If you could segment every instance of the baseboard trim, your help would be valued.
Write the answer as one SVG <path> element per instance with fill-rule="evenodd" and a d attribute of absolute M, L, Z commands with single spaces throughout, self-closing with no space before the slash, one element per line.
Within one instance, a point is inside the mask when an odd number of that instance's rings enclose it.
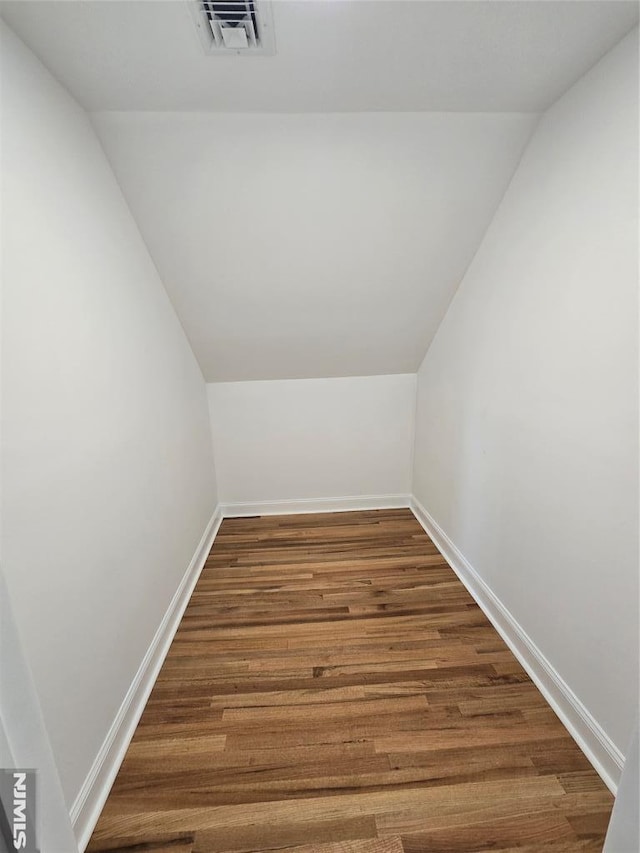
<path fill-rule="evenodd" d="M 243 517 L 252 516 L 327 512 L 360 511 L 374 509 L 409 508 L 411 499 L 410 494 L 389 494 L 385 495 L 349 496 L 327 498 L 299 499 L 255 502 L 228 503 L 220 505 L 223 517 Z"/>
<path fill-rule="evenodd" d="M 219 528 L 223 517 L 219 504 L 212 516 L 190 563 L 172 599 L 140 666 L 71 809 L 70 814 L 80 852 L 86 848 L 148 699 Z"/>
<path fill-rule="evenodd" d="M 599 724 L 528 635 L 508 609 L 482 579 L 462 553 L 418 500 L 412 497 L 411 508 L 415 516 L 456 574 L 554 710 L 580 748 L 611 792 L 615 795 L 625 758 Z"/>
<path fill-rule="evenodd" d="M 407 494 L 384 495 L 219 504 L 209 521 L 201 540 L 110 728 L 70 812 L 80 852 L 86 848 L 140 718 L 217 533 L 224 518 L 263 515 L 353 511 L 374 509 L 409 508 L 477 603 L 540 690 L 611 792 L 615 795 L 624 762 L 624 756 L 506 607 L 483 580 L 458 548 L 416 498 Z"/>

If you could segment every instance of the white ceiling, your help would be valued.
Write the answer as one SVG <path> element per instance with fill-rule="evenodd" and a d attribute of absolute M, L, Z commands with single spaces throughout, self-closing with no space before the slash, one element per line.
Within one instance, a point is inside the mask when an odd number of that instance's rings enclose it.
<path fill-rule="evenodd" d="M 204 56 L 184 1 L 169 0 L 70 0 L 20 0 L 2 3 L 4 18 L 87 110 L 181 110 L 319 112 L 344 111 L 540 111 L 549 105 L 627 32 L 639 18 L 637 2 L 566 0 L 517 0 L 508 3 L 497 0 L 296 0 L 272 0 L 277 52 L 273 57 Z"/>
<path fill-rule="evenodd" d="M 536 118 L 527 114 L 384 114 L 242 115 L 108 112 L 94 115 L 94 123 L 139 226 L 208 381 L 369 375 L 415 371 L 511 177 Z"/>
<path fill-rule="evenodd" d="M 539 111 L 547 107 L 633 26 L 639 16 L 636 2 L 556 0 L 408 0 L 272 0 L 277 52 L 273 57 L 204 56 L 185 3 L 174 0 L 23 0 L 2 3 L 3 16 L 90 113 L 139 227 L 208 380 L 322 377 L 410 372 L 416 370 L 513 174 Z"/>

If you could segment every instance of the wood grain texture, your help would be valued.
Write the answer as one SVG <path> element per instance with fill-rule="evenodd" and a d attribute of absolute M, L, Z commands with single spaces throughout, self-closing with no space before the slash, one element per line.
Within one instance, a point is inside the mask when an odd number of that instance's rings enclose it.
<path fill-rule="evenodd" d="M 478 853 L 482 851 L 571 853 L 601 851 L 613 798 L 548 705 L 408 509 L 224 520 L 87 850 L 139 853 L 240 853 L 281 850 L 296 853 Z"/>

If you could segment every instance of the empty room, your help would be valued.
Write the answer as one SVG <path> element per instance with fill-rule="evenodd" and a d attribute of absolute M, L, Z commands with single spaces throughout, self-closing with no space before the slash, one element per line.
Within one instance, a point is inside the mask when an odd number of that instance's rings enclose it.
<path fill-rule="evenodd" d="M 1 165 L 0 626 L 0 850 L 61 853 L 638 853 L 639 600 L 639 112 L 638 3 L 631 0 L 3 0 L 0 4 Z"/>

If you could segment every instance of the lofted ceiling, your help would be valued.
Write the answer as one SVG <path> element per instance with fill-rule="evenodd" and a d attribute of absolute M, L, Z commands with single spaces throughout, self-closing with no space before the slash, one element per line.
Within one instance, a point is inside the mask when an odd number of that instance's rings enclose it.
<path fill-rule="evenodd" d="M 24 0 L 1 3 L 3 17 L 89 112 L 117 178 L 208 381 L 345 376 L 415 372 L 513 174 L 538 116 L 638 21 L 637 3 L 590 0 L 438 0 L 272 0 L 276 48 L 275 56 L 205 56 L 184 0 Z"/>
<path fill-rule="evenodd" d="M 188 110 L 286 112 L 383 111 L 539 111 L 545 109 L 625 34 L 638 19 L 638 4 L 613 0 L 512 0 L 277 0 L 272 2 L 276 44 L 276 56 L 206 56 L 199 44 L 185 0 L 16 0 L 2 3 L 4 18 L 87 110 Z"/>
<path fill-rule="evenodd" d="M 415 372 L 511 177 L 536 118 L 528 114 L 395 113 L 242 115 L 104 112 L 92 119 L 162 278 L 208 380 L 274 379 Z"/>

